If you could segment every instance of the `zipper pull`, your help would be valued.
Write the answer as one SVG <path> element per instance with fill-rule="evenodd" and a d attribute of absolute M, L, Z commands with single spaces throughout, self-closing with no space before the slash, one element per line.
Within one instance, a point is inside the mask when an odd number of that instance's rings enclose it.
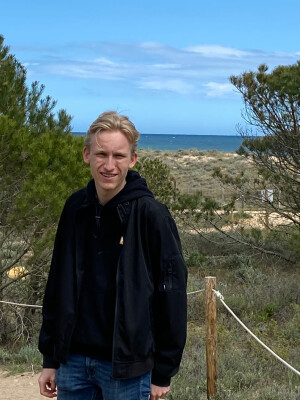
<path fill-rule="evenodd" d="M 100 216 L 98 215 L 95 216 L 96 221 L 97 231 L 98 235 L 100 232 Z"/>

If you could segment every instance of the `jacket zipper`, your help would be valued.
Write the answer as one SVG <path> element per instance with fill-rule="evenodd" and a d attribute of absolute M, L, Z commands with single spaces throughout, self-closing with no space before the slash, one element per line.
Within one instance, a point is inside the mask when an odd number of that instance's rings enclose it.
<path fill-rule="evenodd" d="M 115 307 L 114 326 L 113 336 L 112 351 L 112 371 L 111 378 L 114 379 L 114 361 L 116 357 L 115 356 L 115 348 L 117 332 L 116 326 L 117 328 L 118 310 L 118 299 L 119 289 L 118 291 L 119 284 L 118 286 L 119 279 L 120 259 L 120 257 L 119 257 L 117 269 L 116 278 L 116 294 Z"/>
<path fill-rule="evenodd" d="M 115 354 L 117 330 L 118 311 L 118 307 L 119 287 L 119 277 L 120 263 L 121 253 L 120 253 L 118 261 L 116 277 L 116 293 L 115 306 L 114 327 L 113 335 L 112 352 L 112 368 L 111 379 L 116 379 L 114 376 L 114 372 L 116 355 Z M 122 246 L 124 244 L 125 238 L 125 231 L 121 237 L 123 240 Z M 120 220 L 121 220 L 120 214 L 118 208 L 118 212 Z M 125 203 L 128 204 L 130 203 Z"/>

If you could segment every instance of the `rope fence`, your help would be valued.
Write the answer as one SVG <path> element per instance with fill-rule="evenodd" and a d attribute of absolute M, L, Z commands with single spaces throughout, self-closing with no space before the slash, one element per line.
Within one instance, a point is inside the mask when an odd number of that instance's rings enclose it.
<path fill-rule="evenodd" d="M 204 289 L 200 289 L 202 290 L 191 291 L 193 292 L 188 292 L 187 295 L 195 294 L 198 293 L 203 292 L 206 290 Z"/>
<path fill-rule="evenodd" d="M 207 391 L 208 399 L 217 393 L 217 388 L 216 384 L 217 376 L 217 345 L 216 334 L 217 330 L 216 325 L 217 325 L 216 310 L 216 298 L 218 298 L 226 309 L 245 330 L 263 347 L 282 363 L 300 377 L 300 372 L 284 360 L 266 345 L 242 322 L 225 302 L 224 297 L 220 292 L 216 290 L 216 277 L 205 277 L 205 289 L 201 289 L 193 291 L 187 293 L 187 296 L 204 292 L 206 292 L 206 347 L 207 373 Z M 34 305 L 18 303 L 7 301 L 0 301 L 0 303 L 22 307 L 41 308 L 43 307 L 40 305 Z"/>
<path fill-rule="evenodd" d="M 23 307 L 38 308 L 42 308 L 42 306 L 40 305 L 32 305 L 20 303 L 18 303 L 7 301 L 1 301 L 0 299 L 0 303 L 11 305 L 13 305 Z M 198 290 L 187 293 L 187 295 L 190 295 L 198 293 L 203 292 L 206 290 L 204 289 L 200 289 L 202 290 Z"/>
<path fill-rule="evenodd" d="M 213 291 L 220 300 L 224 306 L 243 328 L 260 344 L 267 350 L 275 357 L 294 372 L 298 375 L 300 376 L 300 372 L 290 365 L 267 346 L 240 320 L 225 302 L 224 298 L 220 292 L 213 289 L 212 288 Z"/>
<path fill-rule="evenodd" d="M 42 308 L 42 306 L 40 305 L 33 305 L 18 303 L 16 303 L 8 301 L 0 301 L 0 303 L 11 305 L 13 305 L 23 307 L 38 308 Z"/>

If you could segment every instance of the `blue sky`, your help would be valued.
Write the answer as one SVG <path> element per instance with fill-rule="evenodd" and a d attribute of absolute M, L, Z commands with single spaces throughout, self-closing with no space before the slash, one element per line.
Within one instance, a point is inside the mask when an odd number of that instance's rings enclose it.
<path fill-rule="evenodd" d="M 73 117 L 72 125 L 74 131 L 86 131 L 91 122 L 104 110 L 114 109 L 129 116 L 141 133 L 202 134 L 236 135 L 236 124 L 244 124 L 241 116 L 243 105 L 241 97 L 229 82 L 229 76 L 256 69 L 261 63 L 265 63 L 272 69 L 278 65 L 291 65 L 300 59 L 300 41 L 299 26 L 300 0 L 254 0 L 250 1 L 232 0 L 180 0 L 106 0 L 71 1 L 67 0 L 0 0 L 1 12 L 0 32 L 16 57 L 27 69 L 28 83 L 37 80 L 46 86 L 45 92 L 58 101 L 57 108 L 65 108 Z"/>

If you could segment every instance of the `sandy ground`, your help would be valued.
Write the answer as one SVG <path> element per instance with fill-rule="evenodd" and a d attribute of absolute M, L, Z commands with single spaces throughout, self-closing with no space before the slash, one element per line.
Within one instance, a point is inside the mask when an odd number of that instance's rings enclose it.
<path fill-rule="evenodd" d="M 243 219 L 242 218 L 232 226 L 228 223 L 227 225 L 221 227 L 222 231 L 229 232 L 233 229 L 240 227 L 253 228 L 257 228 L 262 229 L 266 227 L 265 222 L 266 224 L 265 212 L 261 211 L 246 211 L 247 214 L 251 216 L 251 218 L 247 218 Z M 268 218 L 269 228 L 279 227 L 283 227 L 287 225 L 291 224 L 291 221 L 283 217 L 282 217 L 275 213 L 271 213 Z M 208 227 L 200 229 L 201 232 L 206 233 L 211 232 L 215 232 L 215 228 L 208 226 Z M 198 234 L 198 231 L 194 230 L 187 230 L 191 234 Z M 235 210 L 234 214 L 238 213 Z"/>
<path fill-rule="evenodd" d="M 46 399 L 46 397 L 40 396 L 39 391 L 38 380 L 39 374 L 25 373 L 15 375 L 11 376 L 7 376 L 7 373 L 3 371 L 0 371 L 0 400 L 39 400 Z"/>

